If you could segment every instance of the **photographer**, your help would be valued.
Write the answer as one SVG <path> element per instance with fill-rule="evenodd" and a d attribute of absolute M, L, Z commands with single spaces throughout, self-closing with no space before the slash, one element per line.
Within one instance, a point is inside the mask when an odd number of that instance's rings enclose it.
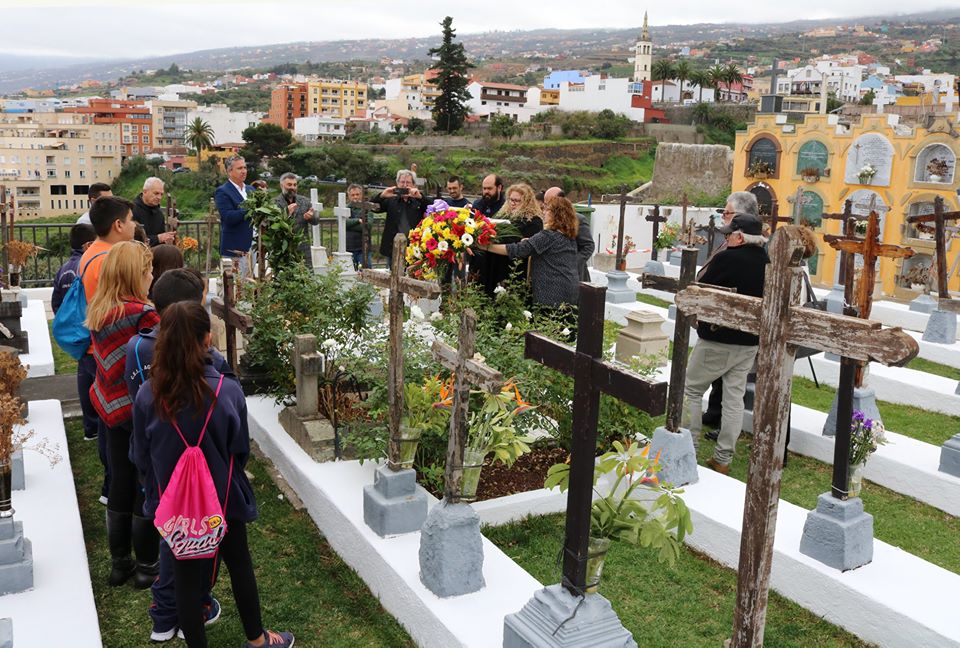
<path fill-rule="evenodd" d="M 373 198 L 371 202 L 378 206 L 377 212 L 386 212 L 386 218 L 380 246 L 380 254 L 387 258 L 389 268 L 391 260 L 393 241 L 397 232 L 408 236 L 410 230 L 418 225 L 426 209 L 427 202 L 415 185 L 415 175 L 412 171 L 404 169 L 397 172 L 396 179 L 396 186 L 389 187 Z"/>
<path fill-rule="evenodd" d="M 290 171 L 280 175 L 280 182 L 281 194 L 277 197 L 276 202 L 295 222 L 294 226 L 296 231 L 302 232 L 307 237 L 307 242 L 299 246 L 308 268 L 312 266 L 310 247 L 310 235 L 308 228 L 314 223 L 315 212 L 308 198 L 297 194 L 298 176 Z"/>

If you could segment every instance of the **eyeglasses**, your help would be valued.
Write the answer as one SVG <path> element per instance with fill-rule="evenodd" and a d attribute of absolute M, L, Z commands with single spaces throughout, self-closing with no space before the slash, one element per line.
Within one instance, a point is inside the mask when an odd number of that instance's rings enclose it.
<path fill-rule="evenodd" d="M 522 200 L 521 198 L 514 198 L 512 197 L 508 199 L 510 203 L 519 204 L 523 201 Z"/>

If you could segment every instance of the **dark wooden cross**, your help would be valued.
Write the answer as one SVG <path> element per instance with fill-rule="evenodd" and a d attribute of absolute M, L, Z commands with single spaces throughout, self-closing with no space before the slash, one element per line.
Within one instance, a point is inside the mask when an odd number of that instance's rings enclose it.
<path fill-rule="evenodd" d="M 735 648 L 758 647 L 762 645 L 782 470 L 794 359 L 797 346 L 807 346 L 864 362 L 877 361 L 887 365 L 903 365 L 918 354 L 918 342 L 899 329 L 882 329 L 880 323 L 807 308 L 800 306 L 803 243 L 798 227 L 788 226 L 777 231 L 769 246 L 770 263 L 766 269 L 763 298 L 730 293 L 694 284 L 675 296 L 678 310 L 697 317 L 699 321 L 759 335 L 756 399 L 754 409 L 754 441 L 751 453 L 740 544 L 737 601 L 731 645 Z"/>
<path fill-rule="evenodd" d="M 454 376 L 453 397 L 446 462 L 444 498 L 449 504 L 461 501 L 464 453 L 468 423 L 467 419 L 469 399 L 471 386 L 477 386 L 486 391 L 494 393 L 500 392 L 504 381 L 501 373 L 473 359 L 476 333 L 476 314 L 471 308 L 465 308 L 461 316 L 458 344 L 458 350 L 438 340 L 433 341 L 432 350 L 434 357 L 443 366 L 451 370 Z"/>
<path fill-rule="evenodd" d="M 620 198 L 619 219 L 617 241 L 616 263 L 615 270 L 620 271 L 623 261 L 623 246 L 626 206 L 626 186 L 621 188 Z"/>
<path fill-rule="evenodd" d="M 602 360 L 603 330 L 606 288 L 580 283 L 578 334 L 576 350 L 536 333 L 527 333 L 525 339 L 525 357 L 541 363 L 574 379 L 571 461 L 563 558 L 563 586 L 576 597 L 585 593 L 597 431 L 601 391 L 658 417 L 665 409 L 667 383 L 653 383 L 630 371 L 615 366 Z"/>
<path fill-rule="evenodd" d="M 206 245 L 205 272 L 208 276 L 211 271 L 213 242 L 214 236 L 214 227 L 219 221 L 219 213 L 216 207 L 214 199 L 210 198 L 208 213 L 205 218 L 206 232 Z"/>
<path fill-rule="evenodd" d="M 0 245 L 2 245 L 2 250 L 0 250 L 0 261 L 4 270 L 9 267 L 8 260 L 7 244 L 9 240 L 7 236 L 7 219 L 8 215 L 7 196 L 5 185 L 0 185 Z M 3 277 L 2 284 L 6 287 L 10 288 L 9 275 L 5 273 L 0 273 Z"/>
<path fill-rule="evenodd" d="M 645 216 L 645 220 L 652 223 L 652 229 L 651 258 L 654 262 L 658 260 L 658 250 L 656 246 L 656 242 L 659 234 L 660 223 L 666 223 L 668 219 L 664 216 L 660 215 L 660 205 L 654 205 L 653 210 Z"/>
<path fill-rule="evenodd" d="M 222 281 L 222 297 L 217 297 L 211 300 L 211 310 L 213 314 L 221 318 L 225 322 L 226 338 L 226 348 L 227 360 L 233 370 L 238 372 L 236 335 L 238 330 L 246 334 L 252 333 L 253 327 L 252 316 L 236 309 L 236 289 L 231 260 L 225 260 Z"/>
<path fill-rule="evenodd" d="M 361 273 L 362 280 L 375 286 L 389 289 L 389 348 L 388 371 L 388 400 L 390 437 L 388 448 L 388 466 L 395 471 L 400 471 L 400 426 L 403 413 L 403 391 L 404 379 L 402 346 L 403 330 L 403 302 L 405 293 L 420 298 L 434 299 L 440 295 L 440 289 L 437 283 L 412 279 L 405 276 L 406 263 L 404 258 L 408 240 L 405 235 L 398 233 L 394 239 L 392 251 L 392 267 L 390 272 L 378 270 L 363 269 Z"/>
<path fill-rule="evenodd" d="M 793 216 L 779 216 L 779 204 L 775 201 L 771 210 L 771 214 L 767 215 L 761 215 L 761 219 L 770 226 L 770 235 L 772 236 L 776 231 L 779 223 L 789 224 L 793 223 Z"/>
<path fill-rule="evenodd" d="M 179 211 L 176 205 L 176 199 L 169 193 L 166 194 L 166 208 L 165 223 L 166 231 L 171 231 L 176 232 L 179 225 Z"/>
<path fill-rule="evenodd" d="M 909 216 L 906 221 L 911 224 L 928 223 L 933 222 L 935 229 L 936 259 L 936 271 L 938 287 L 938 295 L 940 300 L 949 300 L 948 280 L 946 252 L 946 228 L 945 221 L 950 220 L 960 220 L 960 211 L 944 212 L 943 197 L 937 196 L 934 201 L 934 213 L 930 214 Z"/>
<path fill-rule="evenodd" d="M 681 231 L 685 231 L 687 226 L 687 211 L 690 204 L 687 195 L 685 191 L 682 195 L 681 203 L 680 203 L 682 212 L 681 213 Z"/>

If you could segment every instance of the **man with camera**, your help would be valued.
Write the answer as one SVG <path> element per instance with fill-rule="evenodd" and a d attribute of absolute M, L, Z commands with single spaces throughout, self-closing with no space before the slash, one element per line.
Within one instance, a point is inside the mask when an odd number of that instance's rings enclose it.
<path fill-rule="evenodd" d="M 416 186 L 416 175 L 410 170 L 402 169 L 396 173 L 396 185 L 386 189 L 371 200 L 377 207 L 377 212 L 386 214 L 383 233 L 379 250 L 381 255 L 387 258 L 388 268 L 391 263 L 393 240 L 398 232 L 408 236 L 411 229 L 417 226 L 422 218 L 428 203 Z"/>
<path fill-rule="evenodd" d="M 297 193 L 298 181 L 298 176 L 290 171 L 280 175 L 280 183 L 281 193 L 276 200 L 278 206 L 294 220 L 294 229 L 306 235 L 306 242 L 300 245 L 300 250 L 308 267 L 312 264 L 309 232 L 307 228 L 315 222 L 315 212 L 308 198 Z"/>

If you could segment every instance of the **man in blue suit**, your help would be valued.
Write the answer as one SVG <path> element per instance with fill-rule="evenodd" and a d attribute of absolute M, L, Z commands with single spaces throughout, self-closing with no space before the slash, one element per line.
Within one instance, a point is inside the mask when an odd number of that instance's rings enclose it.
<path fill-rule="evenodd" d="M 253 268 L 253 252 L 251 248 L 253 237 L 253 228 L 245 210 L 239 206 L 255 189 L 245 183 L 247 168 L 244 158 L 240 156 L 233 156 L 226 160 L 225 165 L 228 177 L 228 181 L 216 189 L 215 196 L 215 203 L 221 218 L 221 232 L 220 253 L 221 257 L 239 259 L 239 271 L 242 276 L 246 274 L 248 268 Z"/>

